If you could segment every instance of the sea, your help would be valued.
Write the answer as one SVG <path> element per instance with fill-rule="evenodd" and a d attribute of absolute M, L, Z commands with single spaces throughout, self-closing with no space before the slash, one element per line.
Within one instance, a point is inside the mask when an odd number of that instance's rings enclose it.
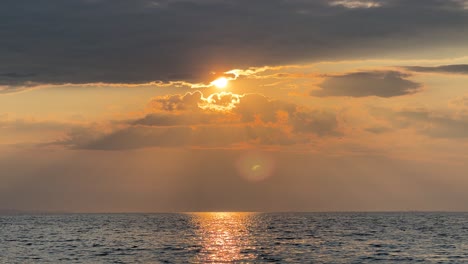
<path fill-rule="evenodd" d="M 468 263 L 468 213 L 420 213 L 416 212 L 392 213 L 251 213 L 217 212 L 212 213 L 120 214 L 66 214 L 8 215 L 0 216 L 0 263 Z"/>

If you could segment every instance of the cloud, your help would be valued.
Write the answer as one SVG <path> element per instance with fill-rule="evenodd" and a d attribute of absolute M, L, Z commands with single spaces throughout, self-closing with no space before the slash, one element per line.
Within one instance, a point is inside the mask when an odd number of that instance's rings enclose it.
<path fill-rule="evenodd" d="M 422 108 L 394 109 L 382 108 L 371 108 L 370 113 L 381 121 L 385 121 L 385 125 L 377 126 L 366 129 L 366 131 L 376 134 L 391 132 L 402 131 L 408 136 L 412 134 L 411 131 L 428 137 L 442 139 L 454 139 L 458 140 L 468 138 L 468 114 L 464 111 L 458 112 L 432 111 L 428 109 Z M 461 143 L 461 141 L 456 142 Z"/>
<path fill-rule="evenodd" d="M 379 7 L 382 5 L 381 2 L 377 1 L 361 0 L 338 0 L 336 1 L 332 1 L 330 4 L 330 5 L 335 6 L 342 6 L 348 8 L 354 9 L 355 8 L 374 8 Z"/>
<path fill-rule="evenodd" d="M 419 132 L 431 137 L 438 138 L 459 139 L 464 138 L 468 138 L 468 116 L 462 116 L 460 117 L 423 110 L 407 110 L 397 113 L 397 121 L 403 126 L 411 126 L 416 128 Z"/>
<path fill-rule="evenodd" d="M 183 96 L 179 95 L 170 95 L 158 97 L 153 99 L 150 103 L 150 107 L 156 109 L 166 111 L 178 111 L 195 110 L 200 109 L 198 105 L 203 95 L 201 92 L 196 91 L 192 93 L 187 93 Z"/>
<path fill-rule="evenodd" d="M 209 109 L 221 111 L 227 111 L 236 108 L 240 101 L 243 96 L 235 94 L 228 92 L 222 92 L 220 93 L 216 93 L 212 94 L 206 98 L 202 98 L 203 102 L 199 104 L 199 107 L 203 109 Z"/>
<path fill-rule="evenodd" d="M 7 114 L 2 114 L 0 117 L 0 129 L 10 129 L 19 131 L 50 130 L 62 130 L 65 128 L 71 128 L 81 125 L 79 124 L 69 123 L 53 121 L 41 121 L 26 119 L 9 119 Z"/>
<path fill-rule="evenodd" d="M 150 107 L 154 110 L 170 111 L 198 111 L 204 109 L 223 111 L 227 111 L 232 109 L 236 107 L 240 102 L 240 98 L 244 97 L 244 95 L 240 95 L 229 92 L 214 93 L 205 98 L 202 93 L 203 92 L 197 91 L 193 92 L 189 92 L 183 95 L 172 95 L 162 96 L 152 99 L 150 103 Z"/>
<path fill-rule="evenodd" d="M 86 129 L 77 131 L 57 143 L 80 149 L 97 149 L 106 150 L 129 149 L 152 147 L 223 147 L 235 145 L 287 145 L 305 143 L 313 137 L 337 136 L 341 135 L 338 124 L 336 113 L 321 109 L 306 109 L 297 105 L 278 100 L 273 100 L 258 94 L 248 94 L 240 95 L 223 92 L 204 97 L 202 93 L 198 91 L 192 93 L 155 97 L 149 103 L 150 112 L 142 117 L 125 121 L 124 126 L 105 134 L 95 133 Z"/>
<path fill-rule="evenodd" d="M 368 72 L 362 72 L 350 73 L 342 75 L 332 76 L 328 77 L 324 82 L 319 85 L 322 89 L 316 91 L 312 91 L 311 95 L 320 97 L 327 96 L 339 96 L 362 97 L 370 96 L 387 97 L 391 97 L 412 94 L 418 92 L 421 85 L 415 82 L 405 79 L 410 76 L 407 74 L 395 71 L 370 71 Z"/>
<path fill-rule="evenodd" d="M 190 141 L 191 128 L 187 127 L 165 128 L 164 129 L 135 126 L 115 131 L 110 134 L 83 145 L 79 148 L 90 149 L 110 150 L 131 149 L 154 146 L 167 147 L 176 147 L 183 146 Z"/>
<path fill-rule="evenodd" d="M 449 101 L 449 107 L 459 112 L 466 113 L 468 113 L 468 95 L 464 95 L 453 99 Z"/>
<path fill-rule="evenodd" d="M 428 58 L 425 49 L 441 47 L 467 47 L 468 35 L 458 33 L 464 30 L 468 21 L 463 1 L 416 0 L 412 1 L 393 0 L 377 1 L 334 1 L 324 0 L 310 1 L 294 0 L 290 1 L 276 0 L 240 1 L 144 0 L 102 0 L 98 1 L 78 0 L 63 1 L 59 0 L 34 1 L 30 0 L 2 0 L 0 4 L 0 25 L 8 25 L 1 28 L 2 40 L 0 44 L 0 86 L 13 86 L 9 89 L 2 88 L 3 92 L 15 91 L 14 87 L 26 87 L 30 85 L 51 84 L 120 83 L 135 84 L 156 81 L 166 82 L 179 80 L 194 83 L 202 82 L 209 83 L 213 78 L 212 72 L 220 73 L 233 69 L 246 69 L 253 66 L 282 65 L 325 60 L 376 58 L 393 58 L 410 54 L 415 58 Z M 445 56 L 434 51 L 431 56 Z M 461 55 L 467 50 L 460 50 Z"/>
<path fill-rule="evenodd" d="M 11 117 L 7 114 L 0 114 L 0 144 L 22 145 L 33 144 L 44 144 L 42 143 L 53 141 L 67 133 L 85 126 L 85 123 L 53 120 L 38 120 L 30 118 L 15 118 L 13 114 Z"/>
<path fill-rule="evenodd" d="M 412 66 L 404 67 L 408 70 L 418 72 L 439 73 L 443 73 L 464 74 L 468 74 L 468 64 L 457 64 L 455 65 L 444 65 L 431 67 L 417 66 Z"/>
<path fill-rule="evenodd" d="M 380 126 L 376 126 L 374 127 L 370 127 L 365 129 L 365 131 L 375 134 L 380 134 L 388 132 L 389 132 L 393 129 L 386 127 Z"/>

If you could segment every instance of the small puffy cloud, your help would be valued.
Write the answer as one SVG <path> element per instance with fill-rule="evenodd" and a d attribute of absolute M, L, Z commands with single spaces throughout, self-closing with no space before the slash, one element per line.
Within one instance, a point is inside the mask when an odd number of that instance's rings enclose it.
<path fill-rule="evenodd" d="M 187 93 L 183 96 L 179 95 L 171 95 L 154 98 L 151 102 L 150 105 L 151 108 L 158 109 L 166 111 L 178 111 L 195 110 L 199 108 L 198 104 L 203 96 L 201 92 L 196 91 L 192 93 Z"/>
<path fill-rule="evenodd" d="M 453 65 L 443 65 L 430 67 L 428 66 L 411 66 L 405 67 L 405 69 L 416 72 L 438 73 L 442 73 L 463 74 L 468 74 L 468 64 L 455 64 Z"/>
<path fill-rule="evenodd" d="M 227 92 L 222 92 L 220 93 L 216 93 L 212 94 L 206 98 L 202 97 L 201 96 L 202 101 L 203 102 L 199 103 L 199 107 L 203 109 L 209 109 L 221 111 L 227 111 L 232 109 L 236 107 L 240 102 L 240 99 L 244 96 Z"/>
<path fill-rule="evenodd" d="M 310 95 L 319 97 L 332 96 L 366 97 L 368 96 L 390 97 L 414 94 L 420 90 L 421 84 L 405 79 L 411 75 L 396 71 L 369 71 L 367 72 L 360 72 L 350 73 L 342 75 L 330 76 L 322 83 L 320 84 L 321 90 L 312 91 Z"/>
<path fill-rule="evenodd" d="M 331 1 L 330 5 L 333 6 L 342 6 L 348 8 L 354 9 L 355 8 L 374 8 L 382 6 L 382 4 L 380 1 L 360 0 L 337 0 L 335 1 Z"/>

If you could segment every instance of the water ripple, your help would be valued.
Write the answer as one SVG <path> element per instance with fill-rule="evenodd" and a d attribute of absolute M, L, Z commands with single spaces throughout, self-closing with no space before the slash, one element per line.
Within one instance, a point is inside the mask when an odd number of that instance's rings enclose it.
<path fill-rule="evenodd" d="M 259 263 L 263 262 L 296 263 L 468 263 L 468 214 L 460 213 L 288 213 L 280 214 L 252 213 L 199 213 L 195 214 L 89 214 L 0 216 L 0 263 L 221 263 Z"/>

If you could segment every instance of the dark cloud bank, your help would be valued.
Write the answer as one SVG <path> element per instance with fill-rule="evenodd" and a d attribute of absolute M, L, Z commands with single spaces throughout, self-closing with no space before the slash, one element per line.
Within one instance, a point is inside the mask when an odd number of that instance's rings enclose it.
<path fill-rule="evenodd" d="M 293 63 L 307 61 L 394 56 L 400 54 L 410 54 L 415 58 L 419 49 L 458 44 L 461 48 L 467 45 L 468 38 L 467 34 L 461 34 L 468 23 L 468 12 L 462 6 L 462 1 L 419 0 L 407 1 L 399 0 L 373 1 L 379 4 L 367 9 L 362 5 L 348 6 L 325 0 L 308 1 L 292 0 L 239 0 L 235 1 L 209 0 L 192 1 L 188 0 L 71 0 L 67 1 L 57 0 L 36 1 L 32 0 L 2 0 L 0 6 L 0 85 L 6 85 L 8 89 L 3 88 L 4 93 L 21 86 L 33 86 L 39 83 L 85 83 L 96 82 L 119 83 L 141 83 L 156 80 L 178 80 L 195 81 L 206 80 L 210 72 L 242 67 Z"/>
<path fill-rule="evenodd" d="M 421 85 L 412 81 L 405 79 L 410 76 L 407 74 L 395 71 L 372 71 L 370 72 L 359 72 L 346 74 L 344 75 L 332 76 L 326 79 L 320 86 L 323 90 L 312 91 L 310 95 L 317 96 L 339 96 L 362 97 L 370 96 L 391 97 L 412 94 L 418 91 Z"/>

